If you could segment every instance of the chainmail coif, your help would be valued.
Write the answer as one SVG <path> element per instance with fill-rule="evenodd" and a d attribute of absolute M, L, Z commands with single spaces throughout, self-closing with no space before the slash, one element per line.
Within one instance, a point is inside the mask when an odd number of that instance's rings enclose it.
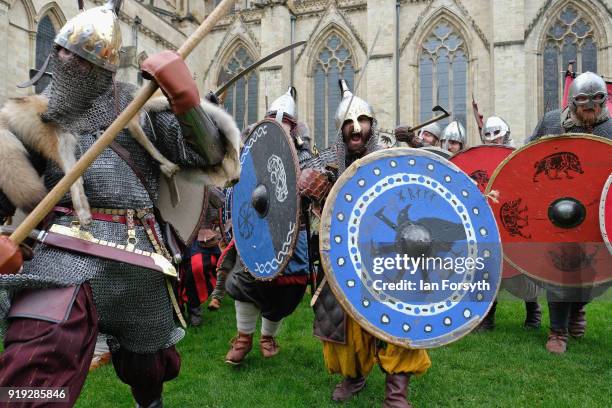
<path fill-rule="evenodd" d="M 53 122 L 58 124 L 64 129 L 76 133 L 87 130 L 92 130 L 92 123 L 96 124 L 99 119 L 96 117 L 104 111 L 98 110 L 85 114 L 95 106 L 95 100 L 103 97 L 107 100 L 114 100 L 109 93 L 113 88 L 113 73 L 99 67 L 92 65 L 90 69 L 84 72 L 79 58 L 75 56 L 67 61 L 60 60 L 57 48 L 52 55 L 51 61 L 53 68 L 53 75 L 51 83 L 44 93 L 49 99 L 47 111 L 40 116 L 44 122 Z"/>

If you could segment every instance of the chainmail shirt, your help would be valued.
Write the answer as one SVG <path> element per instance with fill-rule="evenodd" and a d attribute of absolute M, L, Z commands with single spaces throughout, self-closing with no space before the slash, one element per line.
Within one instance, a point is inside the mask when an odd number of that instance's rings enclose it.
<path fill-rule="evenodd" d="M 98 314 L 100 331 L 111 336 L 123 347 L 135 353 L 151 353 L 174 344 L 183 337 L 184 331 L 176 326 L 164 276 L 159 272 L 118 262 L 73 253 L 40 244 L 36 247 L 34 258 L 25 264 L 22 273 L 15 275 L 0 275 L 0 321 L 6 310 L 1 288 L 13 293 L 21 289 L 76 285 L 88 280 L 91 284 Z M 152 200 L 144 186 L 128 165 L 111 149 L 107 147 L 83 175 L 85 193 L 92 208 L 142 209 L 152 207 Z M 133 87 L 127 84 L 117 83 L 97 98 L 87 111 L 71 120 L 56 116 L 56 111 L 51 115 L 63 129 L 78 136 L 76 156 L 80 157 L 133 98 Z M 184 167 L 204 167 L 204 160 L 184 141 L 179 122 L 170 111 L 149 114 L 151 119 L 143 122 L 143 129 L 158 150 L 170 160 Z M 115 140 L 130 152 L 130 156 L 143 175 L 153 195 L 157 195 L 160 167 L 124 129 Z M 125 245 L 128 237 L 126 224 L 93 220 L 89 230 L 95 238 Z M 64 174 L 54 163 L 48 162 L 44 172 L 45 183 L 51 189 Z M 137 249 L 155 252 L 143 226 L 136 223 Z M 75 217 L 62 215 L 55 218 L 54 223 L 68 226 Z M 59 205 L 71 206 L 68 193 Z M 53 87 L 46 92 L 52 99 L 55 91 Z M 161 237 L 157 223 L 154 231 Z M 56 103 L 49 103 L 51 109 Z"/>

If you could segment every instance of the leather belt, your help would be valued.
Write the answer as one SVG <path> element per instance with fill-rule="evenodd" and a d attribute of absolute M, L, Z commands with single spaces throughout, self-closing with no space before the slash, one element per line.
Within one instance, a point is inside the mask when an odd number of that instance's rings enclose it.
<path fill-rule="evenodd" d="M 123 224 L 127 224 L 128 221 L 126 216 L 127 210 L 123 209 L 107 209 L 91 208 L 91 216 L 93 220 L 119 223 Z M 74 209 L 66 207 L 56 206 L 53 208 L 53 212 L 60 213 L 66 215 L 76 215 Z M 141 225 L 140 220 L 136 218 L 134 221 L 135 224 Z M 153 211 L 149 209 L 140 210 L 138 211 L 151 212 Z"/>

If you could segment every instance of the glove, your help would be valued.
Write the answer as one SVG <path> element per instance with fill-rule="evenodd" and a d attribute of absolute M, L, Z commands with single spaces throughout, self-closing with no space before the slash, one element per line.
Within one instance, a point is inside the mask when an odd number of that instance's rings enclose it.
<path fill-rule="evenodd" d="M 397 141 L 405 142 L 411 147 L 415 148 L 422 147 L 423 143 L 418 140 L 414 132 L 410 130 L 410 127 L 406 126 L 401 126 L 396 128 L 394 133 Z"/>
<path fill-rule="evenodd" d="M 20 271 L 23 264 L 23 256 L 19 247 L 6 236 L 0 235 L 0 274 L 14 274 Z"/>
<path fill-rule="evenodd" d="M 319 202 L 326 198 L 332 186 L 332 184 L 327 173 L 311 168 L 307 168 L 302 171 L 298 179 L 298 190 L 301 195 L 312 199 Z"/>
<path fill-rule="evenodd" d="M 200 99 L 198 90 L 195 82 L 187 66 L 177 52 L 166 50 L 148 57 L 141 65 L 142 76 L 146 79 L 156 81 L 164 94 L 167 98 L 171 106 L 172 111 L 178 116 L 188 111 L 192 108 L 200 104 Z"/>

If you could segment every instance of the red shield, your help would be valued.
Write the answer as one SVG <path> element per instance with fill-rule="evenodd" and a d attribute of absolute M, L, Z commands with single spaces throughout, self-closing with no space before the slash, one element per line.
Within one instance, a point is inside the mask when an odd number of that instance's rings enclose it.
<path fill-rule="evenodd" d="M 500 163 L 515 150 L 513 147 L 498 145 L 479 145 L 457 153 L 450 160 L 473 179 L 477 184 L 480 190 L 484 192 L 491 176 Z"/>
<path fill-rule="evenodd" d="M 500 230 L 505 259 L 520 271 L 541 281 L 563 286 L 585 287 L 612 281 L 612 256 L 606 248 L 599 226 L 598 207 L 602 191 L 612 168 L 612 141 L 589 135 L 562 135 L 541 139 L 515 151 L 502 162 L 492 175 L 485 193 L 496 191 L 498 202 L 491 202 Z"/>
<path fill-rule="evenodd" d="M 612 235 L 612 173 L 608 178 L 601 195 L 599 212 L 601 233 L 604 241 L 611 254 L 612 254 L 612 242 L 611 244 Z"/>
<path fill-rule="evenodd" d="M 479 145 L 457 153 L 449 160 L 455 164 L 473 179 L 479 187 L 480 191 L 484 193 L 491 176 L 500 163 L 512 153 L 516 149 L 512 147 L 501 145 Z M 504 262 L 503 269 L 503 280 L 521 274 L 514 267 L 507 262 Z"/>

